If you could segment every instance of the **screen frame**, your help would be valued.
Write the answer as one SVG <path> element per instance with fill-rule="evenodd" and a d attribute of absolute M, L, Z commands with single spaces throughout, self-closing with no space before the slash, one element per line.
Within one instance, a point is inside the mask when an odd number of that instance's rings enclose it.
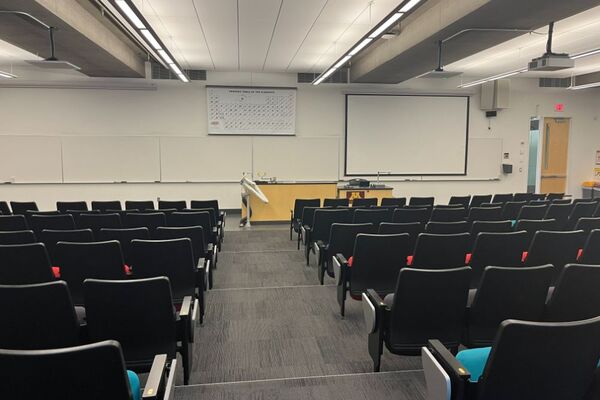
<path fill-rule="evenodd" d="M 348 102 L 350 96 L 366 96 L 389 97 L 427 97 L 460 98 L 466 98 L 466 120 L 465 143 L 465 151 L 464 168 L 462 173 L 438 173 L 434 174 L 430 173 L 425 173 L 417 174 L 413 173 L 407 174 L 397 173 L 385 174 L 385 176 L 466 176 L 468 168 L 469 134 L 470 112 L 470 96 L 468 95 L 425 94 L 389 94 L 385 93 L 381 94 L 373 93 L 345 93 L 345 116 L 344 139 L 344 177 L 359 177 L 363 176 L 368 177 L 378 175 L 375 173 L 355 173 L 349 174 L 347 170 L 348 164 Z"/>

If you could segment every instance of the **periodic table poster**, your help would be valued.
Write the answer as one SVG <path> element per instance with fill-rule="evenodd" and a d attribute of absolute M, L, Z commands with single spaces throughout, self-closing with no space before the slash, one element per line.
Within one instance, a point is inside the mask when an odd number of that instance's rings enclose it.
<path fill-rule="evenodd" d="M 235 135 L 295 135 L 296 99 L 296 88 L 242 87 L 215 87 L 207 86 L 208 134 Z"/>

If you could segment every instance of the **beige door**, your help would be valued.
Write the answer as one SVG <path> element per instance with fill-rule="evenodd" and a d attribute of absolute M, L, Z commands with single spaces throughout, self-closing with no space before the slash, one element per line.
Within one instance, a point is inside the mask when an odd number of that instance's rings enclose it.
<path fill-rule="evenodd" d="M 570 119 L 566 118 L 544 118 L 541 173 L 541 193 L 564 193 L 566 188 L 568 147 Z"/>

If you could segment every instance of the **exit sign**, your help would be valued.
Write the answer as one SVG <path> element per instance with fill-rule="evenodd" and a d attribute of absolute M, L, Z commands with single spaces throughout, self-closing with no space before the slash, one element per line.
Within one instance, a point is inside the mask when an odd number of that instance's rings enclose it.
<path fill-rule="evenodd" d="M 564 110 L 564 104 L 562 103 L 556 103 L 554 107 L 555 111 L 558 112 L 563 112 Z"/>

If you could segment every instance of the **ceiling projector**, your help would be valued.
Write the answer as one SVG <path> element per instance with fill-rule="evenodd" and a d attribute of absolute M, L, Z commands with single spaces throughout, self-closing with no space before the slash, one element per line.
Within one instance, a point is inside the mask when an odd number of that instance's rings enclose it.
<path fill-rule="evenodd" d="M 568 54 L 546 53 L 540 57 L 533 59 L 528 65 L 528 71 L 555 71 L 564 69 L 573 68 L 575 64 L 574 60 L 570 58 Z"/>

